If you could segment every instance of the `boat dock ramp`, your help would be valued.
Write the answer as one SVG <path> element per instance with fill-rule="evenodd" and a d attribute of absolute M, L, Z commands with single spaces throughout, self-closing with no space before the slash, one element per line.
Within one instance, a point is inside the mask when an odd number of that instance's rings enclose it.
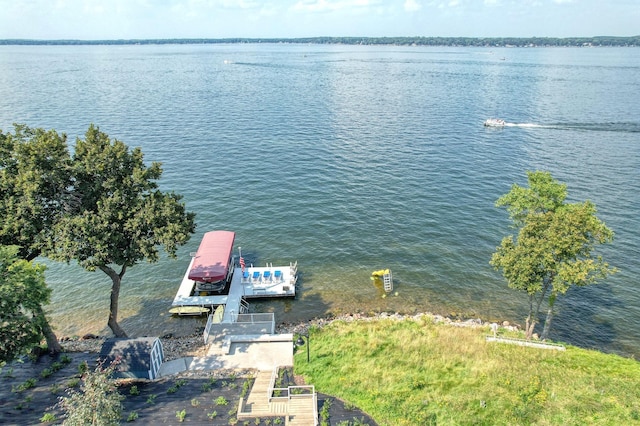
<path fill-rule="evenodd" d="M 288 297 L 295 297 L 296 293 L 297 273 L 297 262 L 291 263 L 287 266 L 275 266 L 268 264 L 262 268 L 251 265 L 245 268 L 235 267 L 233 275 L 229 285 L 225 290 L 219 293 L 215 292 L 200 292 L 196 290 L 196 282 L 188 277 L 195 258 L 192 258 L 190 265 L 185 274 L 174 300 L 170 312 L 182 315 L 199 315 L 205 313 L 213 313 L 217 306 L 224 305 L 224 313 L 221 322 L 235 322 L 235 316 L 246 312 L 246 299 L 259 298 Z"/>

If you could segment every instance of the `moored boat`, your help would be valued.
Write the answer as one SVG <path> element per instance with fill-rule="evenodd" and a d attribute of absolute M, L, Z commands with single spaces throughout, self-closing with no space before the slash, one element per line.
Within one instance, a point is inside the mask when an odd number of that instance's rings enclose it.
<path fill-rule="evenodd" d="M 492 118 L 488 118 L 484 123 L 484 127 L 504 127 L 506 123 L 505 124 L 505 120 Z"/>

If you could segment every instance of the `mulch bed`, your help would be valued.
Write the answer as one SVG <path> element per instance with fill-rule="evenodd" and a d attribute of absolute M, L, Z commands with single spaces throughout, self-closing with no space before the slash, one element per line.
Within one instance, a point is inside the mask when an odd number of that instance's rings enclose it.
<path fill-rule="evenodd" d="M 129 421 L 133 424 L 157 424 L 176 425 L 182 423 L 218 425 L 284 425 L 284 418 L 266 418 L 237 421 L 235 416 L 241 396 L 250 390 L 251 378 L 239 377 L 216 378 L 212 377 L 179 377 L 175 376 L 155 381 L 130 381 L 121 384 L 119 391 L 125 397 L 122 423 Z M 86 361 L 90 367 L 95 365 L 97 354 L 71 352 L 55 359 L 45 355 L 34 361 L 28 359 L 5 366 L 0 373 L 0 425 L 60 424 L 63 419 L 61 410 L 56 405 L 60 397 L 66 395 L 66 390 L 71 384 L 77 386 L 79 375 L 78 366 Z M 318 394 L 318 413 L 322 410 L 323 405 L 329 401 L 327 425 L 365 425 L 376 426 L 375 422 L 363 412 L 345 404 L 339 399 L 323 394 Z M 52 413 L 57 420 L 47 423 L 40 423 L 44 413 Z M 178 418 L 184 409 L 183 422 Z"/>

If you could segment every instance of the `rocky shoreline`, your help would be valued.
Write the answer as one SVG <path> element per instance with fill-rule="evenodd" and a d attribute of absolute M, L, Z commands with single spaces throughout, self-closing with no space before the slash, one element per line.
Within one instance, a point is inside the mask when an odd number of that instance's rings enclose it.
<path fill-rule="evenodd" d="M 347 322 L 358 321 L 373 321 L 390 319 L 398 321 L 405 320 L 422 321 L 425 317 L 435 323 L 458 327 L 470 327 L 475 328 L 491 326 L 491 323 L 477 319 L 460 320 L 429 313 L 422 313 L 411 315 L 381 312 L 372 316 L 357 313 L 325 318 L 318 318 L 299 323 L 281 323 L 276 328 L 276 333 L 307 334 L 311 327 L 321 328 L 335 321 L 343 321 Z M 161 337 L 166 362 L 183 357 L 201 357 L 207 354 L 207 346 L 203 343 L 202 330 L 197 330 L 193 334 L 183 337 L 175 337 L 170 334 Z M 79 338 L 62 338 L 60 342 L 65 352 L 99 353 L 106 337 L 88 334 Z M 507 320 L 500 325 L 504 329 L 514 331 L 520 328 L 516 325 L 511 325 Z"/>

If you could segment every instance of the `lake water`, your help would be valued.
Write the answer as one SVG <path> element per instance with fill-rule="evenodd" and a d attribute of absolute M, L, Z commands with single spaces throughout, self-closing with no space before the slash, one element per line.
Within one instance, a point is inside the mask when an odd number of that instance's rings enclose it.
<path fill-rule="evenodd" d="M 507 288 L 504 278 L 487 263 L 502 237 L 512 232 L 506 211 L 493 204 L 513 183 L 526 184 L 526 170 L 546 170 L 568 186 L 570 201 L 593 200 L 600 216 L 617 235 L 614 242 L 598 251 L 621 272 L 596 286 L 574 290 L 560 299 L 551 338 L 632 356 L 640 354 L 640 294 L 637 290 L 640 248 L 640 50 L 631 48 L 573 49 L 556 48 L 506 49 L 370 46 L 225 44 L 221 45 L 105 46 L 0 46 L 0 128 L 9 132 L 13 122 L 65 132 L 72 142 L 93 123 L 114 138 L 142 148 L 147 161 L 163 162 L 162 188 L 183 194 L 188 209 L 197 213 L 198 230 L 176 259 L 131 267 L 123 279 L 120 322 L 130 334 L 153 334 L 195 319 L 171 318 L 167 312 L 184 271 L 204 232 L 215 229 L 234 230 L 247 262 L 258 264 L 299 262 L 300 286 L 297 299 L 252 303 L 255 311 L 273 310 L 279 323 L 347 312 L 394 311 L 408 313 L 427 311 L 461 317 L 524 323 L 526 297 Z M 105 333 L 110 281 L 102 272 L 87 273 L 78 266 L 48 262 L 47 279 L 54 292 L 50 313 L 58 334 Z M 392 268 L 397 294 L 385 298 L 369 279 L 372 270 Z M 501 130 L 482 126 L 487 117 L 499 117 L 514 125 Z"/>

